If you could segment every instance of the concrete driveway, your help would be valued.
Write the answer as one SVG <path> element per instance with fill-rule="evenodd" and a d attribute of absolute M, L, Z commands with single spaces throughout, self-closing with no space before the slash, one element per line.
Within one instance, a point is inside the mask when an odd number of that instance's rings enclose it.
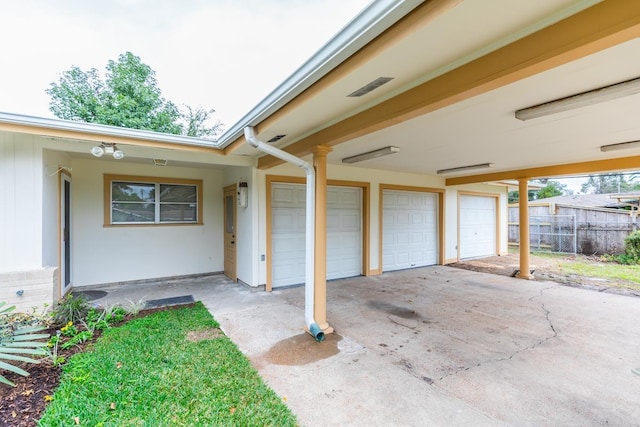
<path fill-rule="evenodd" d="M 111 290 L 105 302 L 114 302 L 126 292 L 133 299 L 190 294 L 205 303 L 227 334 L 251 360 L 267 382 L 286 402 L 304 426 L 321 426 L 528 425 L 640 425 L 640 377 L 631 371 L 640 367 L 640 299 L 562 286 L 552 282 L 528 281 L 440 266 L 388 273 L 372 278 L 358 277 L 328 283 L 328 320 L 337 332 L 319 344 L 303 332 L 304 289 L 300 287 L 267 293 L 252 291 L 216 276 L 156 287 L 143 287 Z"/>

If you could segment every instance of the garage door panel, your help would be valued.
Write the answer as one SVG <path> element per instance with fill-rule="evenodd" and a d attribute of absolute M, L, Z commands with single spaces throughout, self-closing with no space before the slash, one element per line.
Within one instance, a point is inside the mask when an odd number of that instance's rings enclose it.
<path fill-rule="evenodd" d="M 437 263 L 438 246 L 437 231 L 437 194 L 431 193 L 383 190 L 383 271 L 389 271 L 420 266 L 431 265 Z"/>
<path fill-rule="evenodd" d="M 497 217 L 496 208 L 496 198 L 487 196 L 465 195 L 460 196 L 460 226 L 459 230 L 460 246 L 460 259 L 478 258 L 495 255 L 497 251 L 496 238 Z"/>
<path fill-rule="evenodd" d="M 278 234 L 276 233 L 289 232 L 287 233 L 304 231 L 306 227 L 304 212 L 288 210 L 289 209 L 274 209 L 272 212 L 272 232 Z"/>
<path fill-rule="evenodd" d="M 306 189 L 304 185 L 296 184 L 273 183 L 272 188 L 272 249 L 272 287 L 278 287 L 304 283 L 305 278 L 304 239 L 306 224 Z M 362 274 L 362 190 L 358 188 L 329 186 L 327 192 L 327 279 L 356 276 Z M 290 240 L 295 238 L 296 244 Z M 292 271 L 285 271 L 288 267 Z M 277 242 L 282 238 L 283 242 Z"/>

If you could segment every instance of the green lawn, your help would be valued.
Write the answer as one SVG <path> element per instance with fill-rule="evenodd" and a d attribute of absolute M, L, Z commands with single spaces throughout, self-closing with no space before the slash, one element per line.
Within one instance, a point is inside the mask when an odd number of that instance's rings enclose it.
<path fill-rule="evenodd" d="M 231 341 L 225 335 L 198 341 L 187 340 L 188 331 L 205 331 L 219 326 L 200 302 L 196 306 L 163 311 L 131 321 L 119 327 L 106 330 L 90 349 L 71 358 L 65 365 L 61 383 L 40 422 L 42 426 L 208 426 L 216 425 L 251 426 L 295 426 L 297 420 L 274 392 L 266 386 L 248 361 Z"/>
<path fill-rule="evenodd" d="M 580 256 L 576 256 L 571 259 L 567 259 L 565 255 L 539 253 L 535 253 L 536 256 L 551 258 L 557 258 L 558 268 L 565 274 L 627 282 L 623 283 L 617 282 L 616 286 L 623 287 L 631 289 L 640 290 L 640 265 L 625 265 L 607 261 L 598 262 L 590 258 Z"/>

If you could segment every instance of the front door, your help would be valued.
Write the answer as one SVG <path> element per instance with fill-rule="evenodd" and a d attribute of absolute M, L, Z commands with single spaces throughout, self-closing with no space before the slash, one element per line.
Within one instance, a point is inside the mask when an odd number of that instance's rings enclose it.
<path fill-rule="evenodd" d="M 60 270 L 61 292 L 63 295 L 70 290 L 72 282 L 71 281 L 71 177 L 65 173 L 60 173 L 60 180 Z"/>
<path fill-rule="evenodd" d="M 224 188 L 224 274 L 232 280 L 237 281 L 236 254 L 236 235 L 237 191 L 236 184 Z"/>

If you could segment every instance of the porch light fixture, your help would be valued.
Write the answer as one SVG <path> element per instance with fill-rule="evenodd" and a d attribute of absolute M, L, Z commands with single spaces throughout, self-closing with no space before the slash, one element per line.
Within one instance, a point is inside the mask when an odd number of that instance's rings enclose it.
<path fill-rule="evenodd" d="M 636 141 L 631 141 L 627 142 L 604 145 L 600 147 L 601 152 L 615 151 L 620 150 L 636 148 L 640 148 L 640 140 L 634 140 Z"/>
<path fill-rule="evenodd" d="M 346 163 L 350 164 L 367 160 L 391 154 L 397 153 L 400 151 L 399 147 L 393 146 L 388 146 L 383 148 L 360 154 L 342 159 L 342 163 Z"/>
<path fill-rule="evenodd" d="M 483 164 L 478 164 L 462 166 L 458 167 L 451 168 L 438 170 L 436 174 L 444 174 L 448 173 L 468 170 L 475 169 L 484 168 L 488 168 L 493 167 L 494 163 L 481 163 Z"/>
<path fill-rule="evenodd" d="M 516 111 L 515 116 L 516 118 L 524 121 L 544 116 L 571 110 L 598 103 L 640 93 L 640 77 L 637 78 L 599 88 L 552 101 L 527 108 Z"/>
<path fill-rule="evenodd" d="M 112 155 L 114 159 L 119 160 L 125 157 L 125 153 L 117 147 L 115 143 L 102 143 L 98 146 L 92 147 L 90 151 L 93 156 L 98 157 L 102 157 L 105 153 Z"/>

